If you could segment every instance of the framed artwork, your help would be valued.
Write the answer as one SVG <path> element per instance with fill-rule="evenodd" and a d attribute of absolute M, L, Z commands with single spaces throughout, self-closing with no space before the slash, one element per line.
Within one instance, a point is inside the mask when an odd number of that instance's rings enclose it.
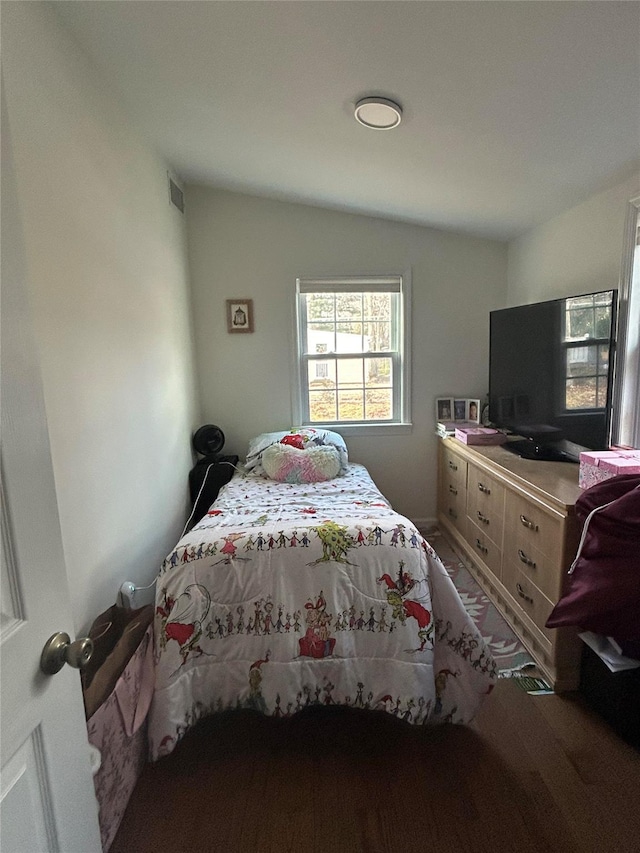
<path fill-rule="evenodd" d="M 463 421 L 467 419 L 467 399 L 454 399 L 453 403 L 454 421 Z"/>
<path fill-rule="evenodd" d="M 436 398 L 436 421 L 453 421 L 453 398 L 448 397 L 446 398 Z"/>
<path fill-rule="evenodd" d="M 253 311 L 253 300 L 249 299 L 226 299 L 227 326 L 228 333 L 241 333 L 254 331 Z"/>
<path fill-rule="evenodd" d="M 466 419 L 471 422 L 479 423 L 480 419 L 480 399 L 467 399 L 466 402 L 467 406 L 466 411 L 467 415 Z"/>

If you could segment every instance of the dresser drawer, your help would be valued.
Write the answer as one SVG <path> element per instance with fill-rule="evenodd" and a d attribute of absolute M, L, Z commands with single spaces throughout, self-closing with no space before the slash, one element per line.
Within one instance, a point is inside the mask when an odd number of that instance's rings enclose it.
<path fill-rule="evenodd" d="M 502 582 L 505 588 L 542 633 L 552 642 L 554 637 L 554 630 L 545 627 L 545 623 L 554 605 L 538 588 L 512 561 L 504 560 L 502 568 Z"/>
<path fill-rule="evenodd" d="M 442 469 L 441 470 L 443 486 L 454 485 L 461 493 L 466 489 L 467 475 L 467 462 L 455 453 L 445 446 L 441 452 Z"/>
<path fill-rule="evenodd" d="M 454 453 L 444 445 L 441 449 L 439 477 L 438 502 L 439 511 L 464 535 L 466 527 L 466 492 L 467 462 Z"/>
<path fill-rule="evenodd" d="M 466 527 L 466 520 L 464 501 L 464 494 L 460 495 L 453 495 L 444 493 L 438 503 L 438 509 L 460 532 L 464 534 Z"/>
<path fill-rule="evenodd" d="M 525 577 L 538 587 L 543 594 L 553 601 L 557 601 L 561 592 L 561 586 L 564 570 L 559 564 L 559 557 L 549 555 L 541 551 L 533 544 L 531 539 L 524 536 L 520 536 L 518 531 L 507 527 L 505 532 L 503 554 L 504 561 L 512 564 L 519 569 Z"/>
<path fill-rule="evenodd" d="M 485 530 L 479 528 L 472 519 L 467 516 L 467 526 L 466 530 L 467 542 L 475 554 L 490 570 L 496 579 L 500 580 L 501 574 L 502 554 L 501 550 L 487 535 Z"/>
<path fill-rule="evenodd" d="M 505 525 L 510 537 L 509 546 L 511 550 L 516 552 L 520 549 L 527 553 L 533 549 L 546 555 L 558 565 L 561 558 L 563 546 L 563 524 L 560 518 L 544 510 L 535 504 L 514 493 L 510 494 L 505 513 Z"/>
<path fill-rule="evenodd" d="M 471 521 L 485 533 L 499 549 L 502 549 L 502 543 L 504 524 L 504 514 L 505 490 L 501 483 L 472 464 L 468 465 L 467 494 L 467 514 Z"/>

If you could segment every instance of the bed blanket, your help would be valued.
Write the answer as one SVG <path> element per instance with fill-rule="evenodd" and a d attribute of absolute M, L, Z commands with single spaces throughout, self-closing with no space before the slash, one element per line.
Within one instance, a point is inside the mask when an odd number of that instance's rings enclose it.
<path fill-rule="evenodd" d="M 498 677 L 495 664 L 437 554 L 411 521 L 393 510 L 362 465 L 350 464 L 345 476 L 307 486 L 275 482 L 247 473 L 236 473 L 202 521 L 186 534 L 166 558 L 157 579 L 155 616 L 156 682 L 149 723 L 150 755 L 153 760 L 171 752 L 183 735 L 203 716 L 230 708 L 250 708 L 275 717 L 289 716 L 315 703 L 384 710 L 410 723 L 469 722 Z"/>

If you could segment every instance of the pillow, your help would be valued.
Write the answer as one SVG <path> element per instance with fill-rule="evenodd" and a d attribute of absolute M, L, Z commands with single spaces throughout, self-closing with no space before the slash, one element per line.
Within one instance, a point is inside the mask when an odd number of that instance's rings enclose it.
<path fill-rule="evenodd" d="M 323 446 L 302 449 L 287 443 L 278 442 L 265 449 L 262 455 L 262 464 L 265 472 L 269 478 L 276 481 L 296 484 L 321 482 L 333 479 L 340 474 L 341 463 L 338 451 L 335 447 Z"/>
<path fill-rule="evenodd" d="M 286 431 L 281 431 L 261 434 L 250 441 L 245 462 L 245 469 L 256 474 L 265 474 L 262 462 L 263 453 L 269 447 L 279 443 L 285 446 L 291 446 L 299 450 L 325 446 L 333 447 L 337 450 L 340 461 L 340 474 L 345 474 L 348 469 L 348 454 L 346 445 L 341 435 L 329 430 L 317 428 L 299 428 Z"/>

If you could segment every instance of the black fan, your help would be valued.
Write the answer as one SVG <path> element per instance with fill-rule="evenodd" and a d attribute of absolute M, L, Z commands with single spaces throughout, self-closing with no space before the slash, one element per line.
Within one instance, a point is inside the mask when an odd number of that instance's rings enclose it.
<path fill-rule="evenodd" d="M 225 441 L 225 437 L 221 428 L 215 425 L 208 424 L 198 428 L 193 435 L 192 441 L 195 451 L 205 457 L 213 456 L 219 453 L 223 448 Z"/>

